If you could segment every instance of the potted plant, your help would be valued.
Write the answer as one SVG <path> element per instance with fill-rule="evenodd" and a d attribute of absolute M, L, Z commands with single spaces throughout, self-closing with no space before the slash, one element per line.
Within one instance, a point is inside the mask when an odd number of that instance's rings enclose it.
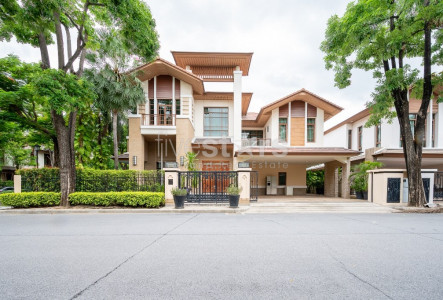
<path fill-rule="evenodd" d="M 183 209 L 184 207 L 184 202 L 187 196 L 188 191 L 186 190 L 188 189 L 180 188 L 175 188 L 171 190 L 174 200 L 175 208 L 178 209 Z"/>
<path fill-rule="evenodd" d="M 232 184 L 226 190 L 226 192 L 229 196 L 229 200 L 230 208 L 238 208 L 239 200 L 241 190 L 242 189 Z"/>

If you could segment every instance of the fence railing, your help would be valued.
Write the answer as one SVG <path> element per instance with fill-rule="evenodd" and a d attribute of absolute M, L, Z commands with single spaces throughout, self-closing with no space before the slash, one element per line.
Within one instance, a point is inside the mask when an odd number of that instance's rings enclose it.
<path fill-rule="evenodd" d="M 238 186 L 238 173 L 234 171 L 189 171 L 185 172 L 179 172 L 178 176 L 180 188 L 186 188 L 188 191 L 187 202 L 202 203 L 219 203 L 228 202 L 229 198 L 226 189 L 231 185 Z"/>
<path fill-rule="evenodd" d="M 85 178 L 81 176 L 77 176 L 76 181 L 76 186 L 75 190 L 78 192 L 110 192 L 133 191 L 141 191 L 164 192 L 164 176 L 162 172 L 158 172 L 153 174 L 136 174 L 128 176 L 103 175 L 99 176 L 86 176 Z M 36 192 L 40 191 L 53 192 L 60 192 L 60 177 L 29 178 L 22 176 L 22 192 Z"/>
<path fill-rule="evenodd" d="M 141 117 L 141 125 L 144 126 L 175 126 L 176 124 L 176 115 L 174 114 L 142 114 Z"/>
<path fill-rule="evenodd" d="M 259 147 L 266 146 L 271 146 L 271 141 L 270 139 L 254 138 L 245 138 L 247 139 L 242 139 L 242 147 L 246 147 L 259 146 Z"/>

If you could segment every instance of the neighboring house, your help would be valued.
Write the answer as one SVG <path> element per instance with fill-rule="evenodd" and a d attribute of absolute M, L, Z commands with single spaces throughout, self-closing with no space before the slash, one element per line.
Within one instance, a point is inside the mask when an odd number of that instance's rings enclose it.
<path fill-rule="evenodd" d="M 31 155 L 30 159 L 35 162 L 35 166 L 29 166 L 27 165 L 19 167 L 26 169 L 38 167 L 38 168 L 51 167 L 53 166 L 51 159 L 52 154 L 51 150 L 43 149 L 39 147 L 34 147 L 33 151 L 31 151 Z M 7 155 L 4 155 L 4 157 L 0 158 L 0 180 L 3 181 L 8 180 L 12 180 L 16 170 L 16 167 L 13 162 L 13 159 Z M 28 146 L 24 148 L 30 149 L 30 147 Z"/>
<path fill-rule="evenodd" d="M 365 123 L 369 120 L 370 110 L 367 108 L 340 123 L 325 131 L 324 139 L 326 144 L 338 147 L 344 147 L 363 152 L 363 154 L 351 158 L 352 164 L 357 164 L 365 160 L 378 161 L 383 163 L 383 168 L 405 169 L 405 164 L 400 133 L 400 126 L 396 117 L 390 125 L 385 119 L 377 126 L 365 127 Z M 423 151 L 422 165 L 423 169 L 437 169 L 443 172 L 443 103 L 437 103 L 437 95 L 435 93 L 434 98 L 430 103 L 430 107 L 428 111 Z M 412 127 L 413 125 L 422 100 L 410 99 L 409 117 Z"/>
<path fill-rule="evenodd" d="M 145 170 L 176 166 L 182 170 L 186 169 L 185 157 L 187 152 L 198 153 L 198 170 L 209 171 L 220 171 L 237 170 L 242 167 L 249 167 L 258 174 L 258 188 L 260 194 L 306 194 L 306 168 L 321 163 L 326 164 L 325 191 L 326 196 L 338 196 L 338 168 L 342 168 L 342 180 L 348 181 L 350 163 L 349 158 L 360 153 L 343 146 L 331 147 L 324 141 L 324 122 L 341 111 L 341 107 L 309 91 L 303 89 L 265 106 L 257 113 L 247 112 L 253 94 L 242 92 L 242 76 L 248 76 L 252 53 L 172 52 L 175 64 L 159 58 L 152 62 L 136 69 L 146 96 L 146 102 L 138 106 L 136 114 L 129 115 L 129 136 L 128 145 L 130 169 Z M 205 90 L 204 82 L 233 82 L 233 92 L 217 92 Z M 346 184 L 342 184 L 344 198 L 350 194 Z M 273 189 L 266 189 L 268 179 Z"/>

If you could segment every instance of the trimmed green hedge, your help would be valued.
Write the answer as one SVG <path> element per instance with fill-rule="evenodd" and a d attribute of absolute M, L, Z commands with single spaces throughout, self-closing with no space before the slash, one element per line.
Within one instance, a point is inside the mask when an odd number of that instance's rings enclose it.
<path fill-rule="evenodd" d="M 0 181 L 0 188 L 7 187 L 13 187 L 14 185 L 14 184 L 13 180 L 8 180 L 4 181 Z"/>
<path fill-rule="evenodd" d="M 81 192 L 106 192 L 137 191 L 164 192 L 164 187 L 161 183 L 164 173 L 161 171 L 151 170 L 147 171 L 125 170 L 101 170 L 77 168 L 76 191 Z M 22 191 L 37 191 L 60 192 L 59 168 L 42 168 L 40 169 L 22 169 L 17 171 L 17 174 L 22 176 Z"/>
<path fill-rule="evenodd" d="M 109 192 L 103 193 L 81 192 L 76 192 L 69 195 L 69 201 L 71 205 L 82 205 L 105 206 L 123 206 L 138 207 L 157 208 L 165 205 L 164 193 L 158 192 Z"/>
<path fill-rule="evenodd" d="M 0 194 L 0 203 L 5 206 L 11 206 L 17 208 L 38 207 L 51 206 L 55 206 L 60 205 L 60 193 L 52 192 L 29 192 L 27 193 L 12 193 Z"/>

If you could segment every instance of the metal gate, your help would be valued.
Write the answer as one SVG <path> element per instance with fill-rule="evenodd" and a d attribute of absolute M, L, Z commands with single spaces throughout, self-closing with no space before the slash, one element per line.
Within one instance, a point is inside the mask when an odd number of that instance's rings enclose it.
<path fill-rule="evenodd" d="M 250 201 L 253 202 L 257 202 L 258 198 L 258 192 L 259 194 L 258 185 L 258 171 L 251 171 L 250 174 Z"/>
<path fill-rule="evenodd" d="M 400 193 L 401 179 L 399 178 L 388 178 L 387 185 L 387 203 L 399 203 L 400 201 Z"/>
<path fill-rule="evenodd" d="M 443 200 L 443 172 L 436 172 L 434 178 L 434 200 Z"/>
<path fill-rule="evenodd" d="M 226 190 L 230 185 L 238 186 L 238 176 L 237 172 L 231 171 L 187 171 L 185 172 L 179 172 L 179 187 L 188 189 L 188 193 L 186 201 L 192 203 L 224 203 L 230 201 Z"/>

